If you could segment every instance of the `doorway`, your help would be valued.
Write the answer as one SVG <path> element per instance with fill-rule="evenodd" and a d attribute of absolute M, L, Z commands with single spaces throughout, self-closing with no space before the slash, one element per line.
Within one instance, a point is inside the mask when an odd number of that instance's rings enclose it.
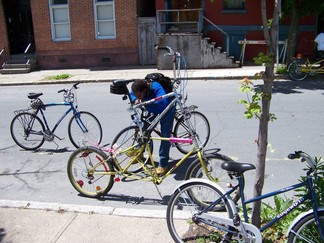
<path fill-rule="evenodd" d="M 34 44 L 34 36 L 32 19 L 30 3 L 30 0 L 11 0 L 9 1 L 2 1 L 4 9 L 8 36 L 10 53 L 11 55 L 24 53 L 25 50 L 30 43 L 32 48 L 29 52 L 34 52 L 35 45 Z"/>

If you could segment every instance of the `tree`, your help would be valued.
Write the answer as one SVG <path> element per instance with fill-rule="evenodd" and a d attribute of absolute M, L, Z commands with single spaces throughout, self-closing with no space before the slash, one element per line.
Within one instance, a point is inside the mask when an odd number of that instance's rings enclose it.
<path fill-rule="evenodd" d="M 274 8 L 272 20 L 267 20 L 267 13 L 266 0 L 261 0 L 261 8 L 263 32 L 267 47 L 267 55 L 265 56 L 266 62 L 265 71 L 262 76 L 263 80 L 263 85 L 261 95 L 261 109 L 259 119 L 259 127 L 257 143 L 258 148 L 257 149 L 256 175 L 255 177 L 253 195 L 256 196 L 261 196 L 264 183 L 265 165 L 268 140 L 268 124 L 271 119 L 270 107 L 272 95 L 272 87 L 274 79 L 274 69 L 276 61 L 276 49 L 278 41 L 278 35 L 279 19 L 281 12 L 281 0 L 274 0 Z M 253 203 L 252 216 L 252 223 L 259 228 L 260 225 L 260 217 L 261 201 Z"/>

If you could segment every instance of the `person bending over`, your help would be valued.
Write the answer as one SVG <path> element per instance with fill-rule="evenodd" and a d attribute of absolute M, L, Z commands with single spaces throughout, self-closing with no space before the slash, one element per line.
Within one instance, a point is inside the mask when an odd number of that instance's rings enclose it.
<path fill-rule="evenodd" d="M 132 85 L 130 94 L 132 101 L 136 104 L 167 94 L 162 87 L 158 82 L 153 82 L 149 84 L 146 80 L 136 80 Z M 168 169 L 169 154 L 171 145 L 170 141 L 161 141 L 159 152 L 160 161 L 157 170 L 157 174 L 161 175 L 165 174 Z M 173 126 L 173 122 L 175 113 L 175 107 L 173 107 L 162 117 L 160 121 L 161 131 L 161 137 L 170 137 L 171 131 Z M 155 116 L 163 112 L 164 109 L 168 106 L 172 99 L 173 98 L 164 98 L 146 106 L 147 111 L 154 114 Z"/>

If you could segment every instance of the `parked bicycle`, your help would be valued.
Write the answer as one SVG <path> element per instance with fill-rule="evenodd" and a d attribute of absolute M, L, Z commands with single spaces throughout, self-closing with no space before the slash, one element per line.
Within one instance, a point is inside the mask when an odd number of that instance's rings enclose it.
<path fill-rule="evenodd" d="M 77 98 L 75 90 L 78 88 L 79 82 L 73 85 L 70 89 L 63 89 L 58 91 L 58 93 L 63 93 L 64 102 L 56 102 L 45 104 L 43 102 L 39 97 L 43 95 L 43 93 L 29 93 L 28 97 L 31 101 L 29 109 L 18 110 L 14 112 L 15 116 L 12 121 L 10 127 L 11 136 L 17 145 L 26 150 L 35 150 L 42 146 L 45 141 L 54 142 L 54 138 L 61 140 L 65 139 L 57 136 L 54 132 L 64 119 L 70 112 L 74 113 L 68 124 L 68 135 L 71 142 L 76 148 L 86 145 L 99 145 L 102 139 L 102 128 L 100 123 L 96 116 L 86 111 L 78 111 Z M 61 116 L 52 129 L 49 126 L 45 114 L 46 108 L 55 106 L 67 106 L 68 108 L 66 112 Z"/>
<path fill-rule="evenodd" d="M 201 180 L 195 179 L 186 181 L 177 187 L 170 199 L 167 210 L 167 224 L 170 233 L 175 242 L 200 242 L 207 238 L 213 237 L 213 242 L 262 242 L 261 232 L 268 228 L 294 210 L 300 205 L 310 200 L 313 208 L 307 212 L 298 215 L 288 228 L 287 233 L 288 242 L 324 242 L 324 207 L 320 207 L 317 203 L 314 187 L 317 180 L 317 165 L 310 155 L 300 151 L 287 156 L 291 159 L 301 159 L 302 162 L 306 161 L 309 167 L 306 174 L 305 180 L 297 184 L 256 197 L 249 199 L 245 199 L 244 194 L 244 181 L 243 176 L 244 172 L 255 169 L 254 165 L 247 163 L 224 162 L 221 166 L 230 176 L 237 179 L 237 184 L 226 192 L 224 191 L 222 186 L 206 180 Z M 289 208 L 281 212 L 274 218 L 259 229 L 249 222 L 247 205 L 251 203 L 289 191 L 304 188 L 307 194 L 297 197 Z M 237 190 L 241 193 L 242 211 L 238 211 L 237 207 L 231 198 L 231 193 Z M 221 209 L 225 209 L 224 213 L 216 212 Z"/>
<path fill-rule="evenodd" d="M 312 64 L 308 57 L 304 57 L 306 58 L 296 58 L 288 67 L 288 71 L 289 75 L 293 80 L 298 81 L 304 80 L 307 76 L 314 76 L 317 74 L 324 74 L 324 59 L 319 60 L 313 63 Z"/>
<path fill-rule="evenodd" d="M 106 148 L 84 147 L 77 150 L 70 156 L 67 170 L 70 181 L 74 188 L 82 195 L 90 197 L 99 197 L 108 193 L 113 185 L 115 181 L 120 181 L 120 177 L 130 178 L 147 181 L 151 181 L 155 184 L 159 184 L 191 156 L 197 153 L 197 158 L 189 165 L 185 175 L 185 179 L 194 178 L 206 178 L 220 183 L 226 188 L 231 182 L 231 178 L 223 171 L 219 169 L 221 164 L 225 161 L 232 161 L 229 157 L 219 154 L 219 149 L 209 150 L 204 151 L 205 144 L 199 140 L 200 136 L 195 131 L 195 126 L 191 119 L 191 111 L 185 107 L 182 101 L 182 94 L 176 90 L 181 84 L 182 80 L 176 79 L 174 81 L 173 92 L 164 95 L 135 105 L 132 102 L 130 108 L 132 118 L 137 125 L 126 128 L 119 133 L 114 140 L 111 148 Z M 153 141 L 162 141 L 162 140 L 177 144 L 190 144 L 191 148 L 165 175 L 159 176 L 156 171 L 156 167 L 152 153 L 152 147 Z M 170 110 L 174 108 L 177 103 L 186 127 L 188 136 L 180 137 L 154 137 L 151 135 L 162 117 Z M 142 110 L 146 106 L 158 100 L 168 98 L 174 98 L 161 114 L 157 115 L 152 121 L 150 120 L 148 126 L 144 126 L 143 121 L 141 118 Z M 114 93 L 129 95 L 127 85 L 131 80 L 117 80 L 113 84 Z"/>

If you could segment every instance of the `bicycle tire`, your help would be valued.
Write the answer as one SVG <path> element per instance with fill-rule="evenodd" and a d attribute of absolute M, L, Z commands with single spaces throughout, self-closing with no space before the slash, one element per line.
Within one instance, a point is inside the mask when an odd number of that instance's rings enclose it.
<path fill-rule="evenodd" d="M 125 128 L 118 133 L 114 139 L 112 143 L 112 147 L 115 146 L 115 149 L 118 149 L 122 151 L 129 148 L 137 143 L 140 135 L 139 132 L 140 132 L 138 126 L 130 126 Z M 124 166 L 128 165 L 130 156 L 126 153 L 121 153 L 117 155 L 117 159 L 119 164 L 121 168 L 124 168 Z M 139 163 L 134 163 L 130 165 L 130 167 L 126 170 L 131 173 L 136 173 L 140 172 L 143 168 L 142 167 Z M 149 157 L 148 155 L 145 151 L 143 155 L 145 159 L 144 164 L 147 164 L 149 161 Z M 153 150 L 153 143 L 154 142 L 150 141 L 150 147 L 151 153 Z"/>
<path fill-rule="evenodd" d="M 67 172 L 69 180 L 72 185 L 81 195 L 92 198 L 97 198 L 102 196 L 108 193 L 112 187 L 114 183 L 114 175 L 106 173 L 109 172 L 114 172 L 113 166 L 108 159 L 108 156 L 101 150 L 95 147 L 90 146 L 86 147 L 82 147 L 74 151 L 69 158 L 67 166 Z"/>
<path fill-rule="evenodd" d="M 305 242 L 324 242 L 324 238 L 322 240 L 317 229 L 317 226 L 315 221 L 314 214 L 311 214 L 301 219 L 292 229 L 289 233 L 288 238 L 288 243 Z M 319 211 L 319 217 L 321 222 L 322 228 L 324 225 L 324 213 L 323 211 Z"/>
<path fill-rule="evenodd" d="M 168 229 L 172 237 L 175 242 L 200 242 L 220 242 L 227 233 L 219 230 L 202 222 L 197 222 L 193 216 L 223 195 L 223 194 L 220 190 L 208 183 L 193 181 L 185 184 L 178 189 L 172 194 L 168 204 L 166 217 Z M 223 199 L 220 203 L 224 206 L 227 217 L 233 218 L 233 211 L 228 201 Z M 225 236 L 230 238 L 232 236 Z"/>
<path fill-rule="evenodd" d="M 207 179 L 216 183 L 222 187 L 226 192 L 230 186 L 236 182 L 235 178 L 231 178 L 225 170 L 221 169 L 221 164 L 226 161 L 233 161 L 232 159 L 224 155 L 216 153 L 209 153 L 203 155 L 203 159 L 207 167 L 208 174 L 206 175 L 200 162 L 199 158 L 193 161 L 188 168 L 185 174 L 185 180 L 192 178 L 202 178 Z M 240 200 L 240 195 L 239 191 L 235 191 L 232 195 L 232 200 L 236 203 Z M 242 175 L 242 179 L 244 183 L 244 175 Z"/>
<path fill-rule="evenodd" d="M 301 61 L 293 61 L 288 67 L 288 71 L 290 78 L 296 81 L 301 81 L 305 79 L 308 75 L 308 73 L 302 71 L 302 66 L 306 64 L 299 62 Z"/>
<path fill-rule="evenodd" d="M 79 115 L 74 115 L 70 120 L 68 126 L 68 135 L 70 140 L 73 145 L 77 148 L 84 146 L 97 146 L 101 143 L 103 134 L 102 133 L 102 128 L 100 123 L 98 119 L 92 113 L 85 111 L 81 111 L 77 114 Z M 80 121 L 86 127 L 87 131 L 88 132 L 83 131 L 80 126 Z"/>
<path fill-rule="evenodd" d="M 35 150 L 42 146 L 45 140 L 44 136 L 45 128 L 43 123 L 40 118 L 33 114 L 28 112 L 23 112 L 16 115 L 11 122 L 10 127 L 10 132 L 13 139 L 16 144 L 20 147 L 26 150 Z M 29 128 L 30 122 L 32 122 L 32 126 L 33 127 Z"/>
<path fill-rule="evenodd" d="M 204 147 L 207 145 L 210 135 L 210 125 L 208 120 L 205 115 L 197 111 L 191 111 L 190 113 L 190 117 L 189 121 L 191 124 L 194 131 L 197 135 L 198 145 Z M 187 126 L 183 116 L 176 122 L 174 129 L 173 134 L 175 137 L 182 138 L 190 138 L 192 137 Z M 195 145 L 194 144 L 176 143 L 175 145 L 176 147 L 181 153 L 186 154 L 193 149 Z"/>

